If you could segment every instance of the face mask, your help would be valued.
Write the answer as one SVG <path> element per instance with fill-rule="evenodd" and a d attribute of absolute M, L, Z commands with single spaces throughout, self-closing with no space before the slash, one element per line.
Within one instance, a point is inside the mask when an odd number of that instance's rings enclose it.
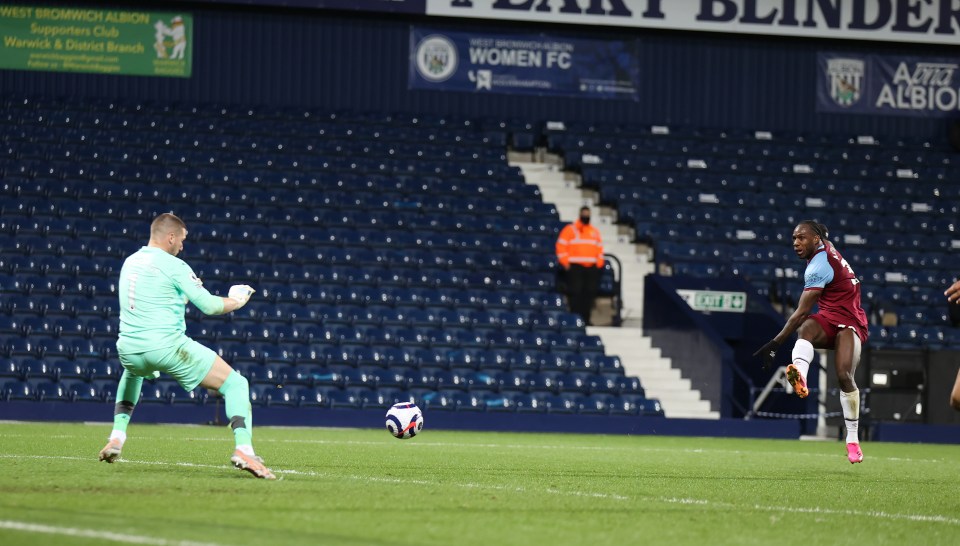
<path fill-rule="evenodd" d="M 580 222 L 585 225 L 588 225 L 590 222 L 590 216 L 580 216 Z"/>

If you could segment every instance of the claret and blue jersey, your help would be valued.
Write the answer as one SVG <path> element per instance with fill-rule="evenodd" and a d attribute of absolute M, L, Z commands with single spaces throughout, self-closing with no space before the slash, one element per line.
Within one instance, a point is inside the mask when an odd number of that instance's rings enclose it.
<path fill-rule="evenodd" d="M 830 243 L 823 243 L 808 262 L 804 275 L 804 290 L 822 290 L 818 303 L 819 314 L 834 324 L 856 325 L 863 342 L 868 333 L 867 317 L 861 306 L 860 283 L 851 266 Z"/>

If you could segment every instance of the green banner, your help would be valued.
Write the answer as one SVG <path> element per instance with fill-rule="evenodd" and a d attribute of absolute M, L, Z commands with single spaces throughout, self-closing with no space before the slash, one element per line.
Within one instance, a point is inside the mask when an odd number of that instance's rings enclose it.
<path fill-rule="evenodd" d="M 0 34 L 2 41 L 0 48 L 0 68 L 6 69 L 177 77 L 190 77 L 192 68 L 192 15 L 181 13 L 142 11 L 129 11 L 59 7 L 0 6 Z"/>

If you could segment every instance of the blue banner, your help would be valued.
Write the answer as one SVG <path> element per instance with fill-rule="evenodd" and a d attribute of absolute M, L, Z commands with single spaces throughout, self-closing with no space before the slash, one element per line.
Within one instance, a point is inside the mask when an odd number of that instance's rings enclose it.
<path fill-rule="evenodd" d="M 917 116 L 922 117 L 960 117 L 960 59 L 880 55 L 866 54 L 862 55 L 829 53 L 818 53 L 817 95 L 817 110 L 821 112 Z"/>
<path fill-rule="evenodd" d="M 411 28 L 409 73 L 408 84 L 411 89 L 484 93 L 526 94 L 546 96 L 637 100 L 638 60 L 637 41 L 577 39 L 543 35 L 511 35 L 446 31 L 426 28 Z"/>

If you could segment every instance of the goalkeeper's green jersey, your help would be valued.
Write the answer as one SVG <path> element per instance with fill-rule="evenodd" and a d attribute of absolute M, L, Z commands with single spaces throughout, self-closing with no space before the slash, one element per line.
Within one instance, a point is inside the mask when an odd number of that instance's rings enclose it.
<path fill-rule="evenodd" d="M 206 314 L 218 314 L 223 312 L 223 299 L 209 293 L 189 265 L 182 260 L 158 248 L 145 246 L 125 260 L 121 270 L 119 283 L 120 325 L 117 346 L 119 354 L 133 354 L 176 346 L 186 341 L 185 306 L 188 300 Z"/>

